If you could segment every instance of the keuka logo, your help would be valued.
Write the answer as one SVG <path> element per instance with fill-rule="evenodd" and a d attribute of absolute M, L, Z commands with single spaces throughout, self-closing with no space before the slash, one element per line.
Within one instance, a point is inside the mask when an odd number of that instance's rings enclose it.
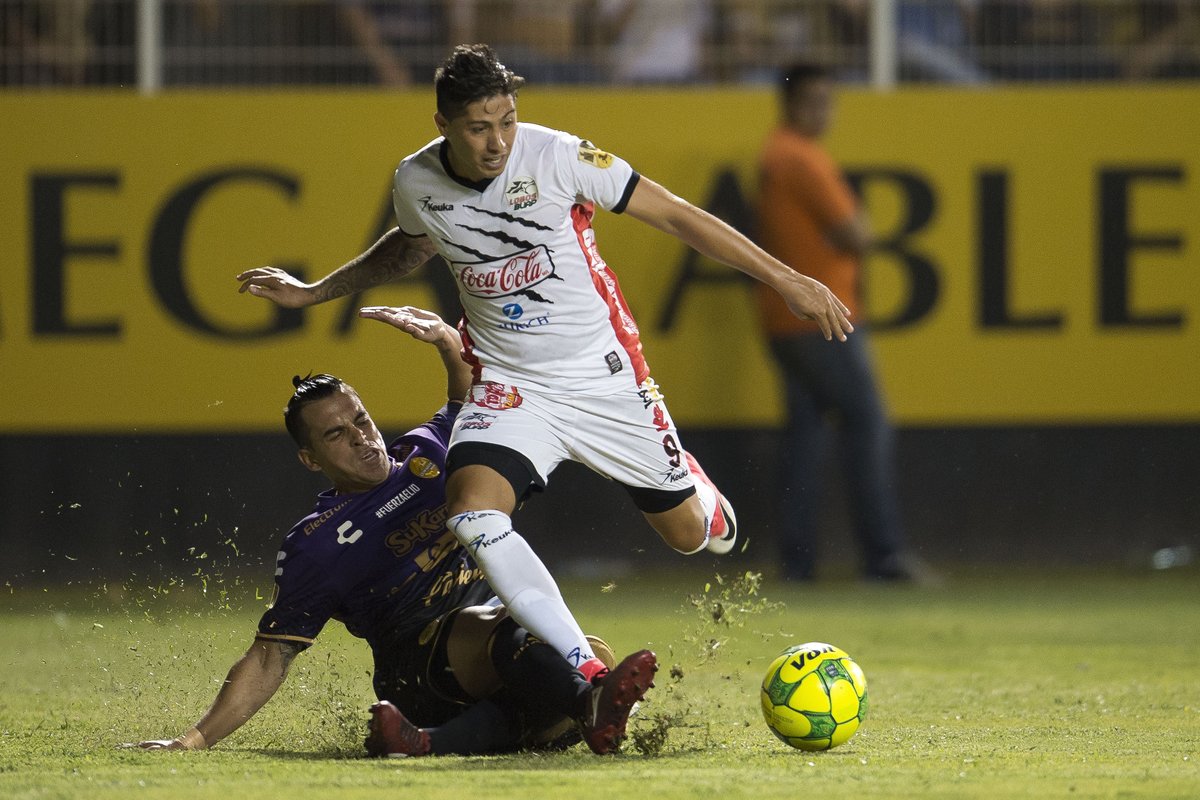
<path fill-rule="evenodd" d="M 514 531 L 510 529 L 497 535 L 490 539 L 486 539 L 486 534 L 481 534 L 474 538 L 468 545 L 472 554 L 476 554 L 481 549 L 486 548 L 498 543 L 506 538 Z"/>
<path fill-rule="evenodd" d="M 425 211 L 438 212 L 452 211 L 455 207 L 453 203 L 435 202 L 429 194 L 420 198 L 419 201 Z"/>

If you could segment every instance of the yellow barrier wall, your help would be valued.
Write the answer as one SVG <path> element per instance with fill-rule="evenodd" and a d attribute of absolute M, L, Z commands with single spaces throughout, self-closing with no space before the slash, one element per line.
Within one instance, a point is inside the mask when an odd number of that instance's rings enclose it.
<path fill-rule="evenodd" d="M 395 162 L 434 136 L 429 94 L 339 93 L 171 94 L 152 99 L 116 94 L 0 94 L 0 177 L 0 364 L 7 381 L 0 408 L 0 432 L 276 430 L 294 372 L 332 371 L 355 383 L 382 422 L 412 420 L 427 412 L 445 386 L 434 354 L 381 325 L 349 319 L 343 302 L 284 317 L 263 301 L 236 294 L 235 272 L 267 263 L 295 266 L 314 278 L 359 253 L 390 221 L 389 181 Z M 868 282 L 881 375 L 896 421 L 914 425 L 1196 421 L 1200 414 L 1200 89 L 1138 88 L 845 92 L 829 144 L 857 180 L 884 245 L 869 261 Z M 749 290 L 722 267 L 689 261 L 682 245 L 630 219 L 601 215 L 598 239 L 642 325 L 649 360 L 679 422 L 686 426 L 774 425 L 780 415 L 776 378 L 757 329 Z M 523 118 L 578 133 L 629 160 L 640 171 L 698 204 L 753 191 L 755 151 L 775 117 L 768 91 L 562 92 L 529 88 L 519 101 Z M 437 304 L 426 276 L 363 297 L 363 303 Z"/>

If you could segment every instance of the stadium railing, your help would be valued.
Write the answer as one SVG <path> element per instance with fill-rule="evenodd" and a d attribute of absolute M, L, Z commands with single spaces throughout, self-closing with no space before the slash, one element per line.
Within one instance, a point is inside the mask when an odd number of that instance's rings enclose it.
<path fill-rule="evenodd" d="M 513 68 L 542 84 L 726 84 L 765 81 L 783 64 L 801 57 L 826 63 L 844 80 L 886 88 L 897 84 L 1196 79 L 1200 76 L 1200 0 L 0 0 L 0 86 L 109 86 L 152 92 L 171 87 L 285 86 L 399 86 L 428 83 L 433 68 L 454 42 L 489 41 Z"/>

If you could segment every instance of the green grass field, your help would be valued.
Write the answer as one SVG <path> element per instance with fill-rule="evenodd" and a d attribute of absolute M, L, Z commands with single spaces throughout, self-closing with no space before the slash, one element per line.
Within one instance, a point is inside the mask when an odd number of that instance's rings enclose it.
<path fill-rule="evenodd" d="M 228 667 L 250 642 L 262 601 L 233 599 L 223 608 L 211 594 L 126 595 L 120 603 L 96 590 L 13 592 L 0 597 L 0 798 L 357 798 L 364 797 L 469 798 L 598 797 L 602 798 L 789 797 L 1200 797 L 1200 575 L 1194 569 L 1154 573 L 1070 573 L 1006 575 L 959 571 L 938 589 L 873 586 L 845 580 L 798 587 L 763 581 L 756 596 L 746 590 L 747 581 L 681 574 L 564 582 L 563 589 L 585 628 L 604 636 L 621 652 L 651 646 L 664 666 L 620 756 L 599 759 L 580 746 L 562 754 L 376 761 L 359 757 L 371 691 L 367 648 L 332 623 L 316 646 L 299 658 L 279 695 L 249 724 L 209 752 L 155 753 L 117 749 L 119 742 L 173 736 L 194 721 L 211 700 Z M 836 643 L 855 657 L 867 673 L 872 710 L 861 731 L 848 744 L 823 754 L 790 750 L 768 733 L 758 710 L 758 684 L 771 658 L 789 644 L 815 640 Z"/>

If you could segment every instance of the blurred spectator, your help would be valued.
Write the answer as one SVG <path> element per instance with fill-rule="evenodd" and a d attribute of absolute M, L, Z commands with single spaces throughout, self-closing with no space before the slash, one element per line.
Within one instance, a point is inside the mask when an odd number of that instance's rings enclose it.
<path fill-rule="evenodd" d="M 972 19 L 975 9 L 975 0 L 900 0 L 897 5 L 898 53 L 901 79 L 977 83 L 985 81 L 988 74 L 976 63 L 972 47 Z"/>
<path fill-rule="evenodd" d="M 0 83 L 24 85 L 84 83 L 94 47 L 88 29 L 88 14 L 93 0 L 42 0 L 27 2 L 5 2 L 0 15 L 0 40 L 4 48 Z"/>
<path fill-rule="evenodd" d="M 95 0 L 88 21 L 88 27 L 94 47 L 94 56 L 87 70 L 87 84 L 107 86 L 133 86 L 136 82 L 136 23 L 137 15 L 136 0 Z"/>
<path fill-rule="evenodd" d="M 1120 77 L 1135 80 L 1184 78 L 1200 78 L 1200 6 L 1193 0 L 1144 0 L 1138 3 L 1116 3 L 1106 9 L 1106 23 L 1102 36 L 1103 42 L 1120 65 Z"/>
<path fill-rule="evenodd" d="M 976 62 L 972 33 L 977 0 L 895 0 L 896 52 L 899 78 L 904 81 L 978 83 L 988 79 L 987 72 Z M 845 0 L 845 7 L 858 17 L 862 28 L 870 30 L 873 0 Z M 875 30 L 870 35 L 879 35 Z"/>
<path fill-rule="evenodd" d="M 504 51 L 507 65 L 527 79 L 541 85 L 590 82 L 603 84 L 605 76 L 591 54 L 581 47 L 586 34 L 582 24 L 590 15 L 592 0 L 480 0 L 476 14 L 476 35 L 460 39 L 450 44 L 484 41 Z"/>
<path fill-rule="evenodd" d="M 432 82 L 433 72 L 447 46 L 453 44 L 452 38 L 471 39 L 465 28 L 469 27 L 471 12 L 470 3 L 459 0 L 381 0 L 374 2 L 356 1 L 339 3 L 338 8 L 353 41 L 361 50 L 372 68 L 372 81 L 392 88 Z"/>
<path fill-rule="evenodd" d="M 852 310 L 855 333 L 845 342 L 827 341 L 812 322 L 796 318 L 775 292 L 757 291 L 763 326 L 784 380 L 787 421 L 783 445 L 779 556 L 784 579 L 802 581 L 814 579 L 818 558 L 818 525 L 829 433 L 836 430 L 864 576 L 893 582 L 931 578 L 926 568 L 907 554 L 895 487 L 892 431 L 874 375 L 867 327 L 860 315 L 860 265 L 871 243 L 867 219 L 839 168 L 821 143 L 832 119 L 834 83 L 822 67 L 802 62 L 785 70 L 779 83 L 781 122 L 766 141 L 760 156 L 759 238 L 762 247 L 787 265 L 823 282 Z"/>
<path fill-rule="evenodd" d="M 861 8 L 848 6 L 843 0 L 723 0 L 718 9 L 715 62 L 716 77 L 723 80 L 759 82 L 775 82 L 783 55 L 790 61 L 796 53 L 804 53 L 808 59 L 826 65 L 842 79 L 863 80 L 869 71 L 866 58 L 867 32 L 866 19 Z"/>
<path fill-rule="evenodd" d="M 366 82 L 365 69 L 355 70 L 343 55 L 351 51 L 353 43 L 335 3 L 298 0 L 291 2 L 227 2 L 223 0 L 192 0 L 188 2 L 168 2 L 163 4 L 164 85 L 311 85 Z"/>
<path fill-rule="evenodd" d="M 592 81 L 600 79 L 579 51 L 576 27 L 582 6 L 579 0 L 350 0 L 339 3 L 339 12 L 353 40 L 371 65 L 372 81 L 387 86 L 425 85 L 432 81 L 434 71 L 448 49 L 458 44 L 484 41 L 504 49 L 510 67 L 541 84 Z"/>
<path fill-rule="evenodd" d="M 797 53 L 828 66 L 840 81 L 865 81 L 870 73 L 871 13 L 875 0 L 161 0 L 164 85 L 406 85 L 427 83 L 442 52 L 460 42 L 488 41 L 504 49 L 513 66 L 539 83 L 675 84 L 702 81 L 765 81 Z M 895 0 L 900 81 L 1163 79 L 1200 77 L 1200 2 L 1196 0 Z M 132 85 L 136 82 L 138 0 L 0 0 L 0 85 Z"/>
<path fill-rule="evenodd" d="M 980 0 L 978 15 L 978 39 L 981 60 L 995 77 L 1010 80 L 1071 80 L 1113 78 L 1117 72 L 1115 62 L 1105 57 L 1097 45 L 1101 17 L 1105 2 L 1075 0 Z"/>
<path fill-rule="evenodd" d="M 600 41 L 607 44 L 609 60 L 608 78 L 620 84 L 663 84 L 693 82 L 705 78 L 706 46 L 712 33 L 713 9 L 711 0 L 599 0 L 597 7 Z"/>

